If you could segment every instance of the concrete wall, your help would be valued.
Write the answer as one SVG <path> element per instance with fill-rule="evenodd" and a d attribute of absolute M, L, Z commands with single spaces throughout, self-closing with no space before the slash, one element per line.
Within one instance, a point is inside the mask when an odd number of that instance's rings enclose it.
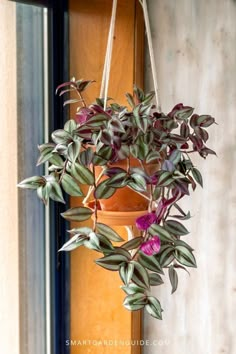
<path fill-rule="evenodd" d="M 198 189 L 192 199 L 185 202 L 186 209 L 190 209 L 193 216 L 188 226 L 192 234 L 186 238 L 193 245 L 199 268 L 191 271 L 191 276 L 180 272 L 179 289 L 171 296 L 169 283 L 156 289 L 155 295 L 160 299 L 164 310 L 162 323 L 146 315 L 144 323 L 144 335 L 146 339 L 159 340 L 152 346 L 145 346 L 144 354 L 218 354 L 223 353 L 232 354 L 236 353 L 236 338 L 235 334 L 236 322 L 236 205 L 236 113 L 236 85 L 235 81 L 236 67 L 236 0 L 150 0 L 148 1 L 158 74 L 158 78 L 163 111 L 168 112 L 174 104 L 181 102 L 195 107 L 197 112 L 212 114 L 220 125 L 210 128 L 211 135 L 210 146 L 217 151 L 218 158 L 210 156 L 205 162 L 202 158 L 195 159 L 204 176 L 204 190 Z M 152 88 L 149 61 L 146 63 L 146 86 Z"/>

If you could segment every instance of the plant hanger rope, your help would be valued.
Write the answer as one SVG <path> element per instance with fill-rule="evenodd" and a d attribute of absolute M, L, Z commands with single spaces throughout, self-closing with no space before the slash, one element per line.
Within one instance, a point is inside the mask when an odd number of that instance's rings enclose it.
<path fill-rule="evenodd" d="M 146 29 L 149 51 L 151 66 L 152 75 L 154 86 L 155 95 L 157 107 L 157 109 L 160 113 L 161 111 L 161 104 L 159 95 L 158 90 L 159 92 L 157 81 L 157 75 L 155 61 L 153 46 L 151 33 L 149 17 L 148 13 L 147 4 L 146 0 L 139 0 L 140 3 L 143 9 L 145 25 Z"/>
<path fill-rule="evenodd" d="M 117 5 L 117 0 L 113 0 L 112 11 L 110 25 L 108 38 L 107 45 L 105 60 L 102 79 L 100 94 L 100 98 L 104 98 L 104 109 L 106 109 L 107 100 L 108 94 L 109 81 L 110 77 L 110 72 L 112 56 L 113 43 L 115 28 L 116 15 Z"/>
<path fill-rule="evenodd" d="M 113 0 L 112 11 L 109 32 L 105 60 L 102 79 L 100 94 L 100 98 L 104 98 L 104 109 L 106 109 L 108 94 L 109 81 L 112 56 L 113 43 L 115 27 L 116 16 L 117 4 L 117 0 Z M 154 85 L 155 97 L 158 111 L 161 112 L 161 106 L 157 81 L 156 67 L 153 47 L 151 34 L 150 23 L 148 13 L 147 4 L 146 0 L 139 0 L 140 3 L 143 9 L 145 26 L 146 30 L 151 66 L 152 76 Z"/>

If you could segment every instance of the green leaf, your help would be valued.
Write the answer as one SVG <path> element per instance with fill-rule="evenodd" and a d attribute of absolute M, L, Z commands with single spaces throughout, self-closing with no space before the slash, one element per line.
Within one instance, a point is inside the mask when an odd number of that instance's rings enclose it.
<path fill-rule="evenodd" d="M 186 107 L 186 108 L 179 110 L 175 113 L 175 117 L 180 120 L 187 120 L 187 118 L 189 118 L 192 114 L 194 110 L 194 108 L 190 107 Z"/>
<path fill-rule="evenodd" d="M 56 182 L 51 182 L 51 190 L 49 196 L 52 200 L 63 203 L 65 203 L 60 185 L 55 181 Z"/>
<path fill-rule="evenodd" d="M 64 101 L 63 105 L 65 108 L 66 105 L 79 102 L 79 99 L 70 99 L 65 101 Z"/>
<path fill-rule="evenodd" d="M 114 271 L 119 270 L 120 267 L 123 262 L 128 262 L 129 260 L 124 255 L 118 254 L 112 254 L 96 260 L 95 263 L 106 269 Z"/>
<path fill-rule="evenodd" d="M 90 209 L 85 207 L 74 207 L 61 214 L 64 219 L 71 221 L 78 221 L 78 222 L 86 220 L 90 218 L 93 213 L 94 212 Z"/>
<path fill-rule="evenodd" d="M 104 254 L 111 254 L 109 253 L 114 252 L 114 248 L 111 242 L 106 236 L 99 234 L 97 234 L 97 236 L 99 240 L 100 248 Z"/>
<path fill-rule="evenodd" d="M 149 233 L 154 236 L 157 235 L 160 237 L 161 241 L 172 241 L 176 239 L 166 230 L 166 229 L 161 226 L 157 224 L 154 224 L 150 226 L 148 230 Z"/>
<path fill-rule="evenodd" d="M 40 155 L 37 162 L 37 166 L 38 166 L 43 163 L 44 163 L 50 159 L 53 155 L 53 151 L 55 147 L 55 145 L 53 144 L 44 144 L 38 147 L 40 151 Z"/>
<path fill-rule="evenodd" d="M 70 134 L 72 134 L 75 129 L 76 131 L 77 125 L 74 119 L 70 119 L 65 123 L 64 128 L 65 132 L 66 131 Z"/>
<path fill-rule="evenodd" d="M 175 246 L 183 246 L 187 248 L 191 251 L 194 251 L 194 249 L 188 244 L 184 241 L 182 240 L 177 240 L 173 243 L 175 243 Z"/>
<path fill-rule="evenodd" d="M 150 281 L 150 285 L 152 286 L 156 286 L 160 285 L 164 283 L 160 275 L 156 273 L 150 273 L 149 275 Z"/>
<path fill-rule="evenodd" d="M 182 153 L 177 149 L 175 149 L 171 154 L 169 158 L 170 161 L 173 162 L 174 166 L 175 164 L 176 166 L 181 159 Z"/>
<path fill-rule="evenodd" d="M 135 106 L 134 98 L 133 97 L 130 93 L 126 93 L 125 95 L 129 104 L 131 107 L 132 108 L 136 107 Z"/>
<path fill-rule="evenodd" d="M 52 186 L 51 188 L 51 183 L 47 183 L 43 186 L 39 186 L 41 187 L 37 188 L 37 194 L 38 196 L 42 201 L 45 205 L 47 205 L 49 197 L 51 190 Z"/>
<path fill-rule="evenodd" d="M 114 247 L 114 252 L 115 254 L 119 254 L 124 255 L 127 259 L 131 260 L 131 256 L 129 252 L 125 249 L 122 247 Z"/>
<path fill-rule="evenodd" d="M 175 249 L 175 257 L 178 262 L 184 265 L 191 267 L 197 267 L 195 258 L 193 254 L 187 247 L 181 246 L 176 246 Z"/>
<path fill-rule="evenodd" d="M 113 151 L 111 147 L 112 146 L 105 146 L 105 145 L 101 147 L 96 153 L 98 156 L 99 157 L 104 159 L 108 161 L 110 159 L 111 159 Z M 96 159 L 96 155 L 95 154 L 94 159 Z"/>
<path fill-rule="evenodd" d="M 57 144 L 67 144 L 72 141 L 72 137 L 69 133 L 62 129 L 59 129 L 54 131 L 51 136 L 52 136 L 52 140 Z"/>
<path fill-rule="evenodd" d="M 159 260 L 160 262 L 161 267 L 163 268 L 168 266 L 174 259 L 174 247 L 170 246 L 169 247 L 167 246 L 165 250 L 162 252 L 161 252 Z"/>
<path fill-rule="evenodd" d="M 68 230 L 69 233 L 73 235 L 78 234 L 84 235 L 88 236 L 92 231 L 92 229 L 88 227 L 82 227 L 78 228 L 74 228 L 70 230 Z"/>
<path fill-rule="evenodd" d="M 76 179 L 79 183 L 89 185 L 93 185 L 95 180 L 94 177 L 93 173 L 86 167 L 78 163 L 74 163 L 72 166 L 71 171 L 72 176 Z"/>
<path fill-rule="evenodd" d="M 96 115 L 95 115 L 90 118 L 86 121 L 86 125 L 90 127 L 100 127 L 105 126 L 106 122 L 110 119 L 111 119 L 108 115 L 102 114 L 98 114 Z"/>
<path fill-rule="evenodd" d="M 189 232 L 184 225 L 177 221 L 173 220 L 169 220 L 165 222 L 164 226 L 166 230 L 167 230 L 174 235 L 178 236 L 187 235 Z"/>
<path fill-rule="evenodd" d="M 191 215 L 189 211 L 188 212 L 188 213 L 184 215 L 171 215 L 168 217 L 175 218 L 176 218 L 180 220 L 189 220 L 191 217 Z"/>
<path fill-rule="evenodd" d="M 138 259 L 139 263 L 143 265 L 146 268 L 152 271 L 159 273 L 164 274 L 164 273 L 161 267 L 159 262 L 155 256 L 150 256 L 143 254 L 145 253 L 139 252 L 139 256 Z"/>
<path fill-rule="evenodd" d="M 162 320 L 162 311 L 160 303 L 155 297 L 149 296 L 148 299 L 148 303 L 145 307 L 145 308 L 150 315 L 155 318 Z"/>
<path fill-rule="evenodd" d="M 188 124 L 187 125 L 184 121 L 181 125 L 180 129 L 180 133 L 182 137 L 187 139 L 190 133 L 190 130 Z"/>
<path fill-rule="evenodd" d="M 162 188 L 161 188 L 157 186 L 156 186 L 153 193 L 153 199 L 156 200 L 160 198 L 162 190 Z"/>
<path fill-rule="evenodd" d="M 57 153 L 53 153 L 49 160 L 47 161 L 51 162 L 49 163 L 59 168 L 63 168 L 64 164 L 64 162 L 60 155 Z"/>
<path fill-rule="evenodd" d="M 94 192 L 94 195 L 96 199 L 107 199 L 109 198 L 115 193 L 116 189 L 108 186 L 107 184 L 107 180 L 106 180 L 102 182 L 97 186 L 97 187 Z"/>
<path fill-rule="evenodd" d="M 79 186 L 73 177 L 72 177 L 68 174 L 64 173 L 62 178 L 61 181 L 62 186 L 65 192 L 71 196 L 83 196 L 83 194 Z"/>
<path fill-rule="evenodd" d="M 160 186 L 167 186 L 171 184 L 174 180 L 172 176 L 172 173 L 171 173 L 167 171 L 164 172 L 163 171 L 159 177 L 157 185 Z"/>
<path fill-rule="evenodd" d="M 137 293 L 144 293 L 145 291 L 146 290 L 142 288 L 133 283 L 130 283 L 126 286 L 121 286 L 121 289 L 126 292 L 125 293 L 129 295 Z"/>
<path fill-rule="evenodd" d="M 133 113 L 134 119 L 137 126 L 143 133 L 146 133 L 147 129 L 149 125 L 149 120 L 147 118 L 140 115 L 140 110 L 141 106 L 139 105 L 134 108 Z"/>
<path fill-rule="evenodd" d="M 132 281 L 139 286 L 146 289 L 149 289 L 149 285 L 150 285 L 148 273 L 146 269 L 139 263 L 136 261 L 129 262 L 134 264 L 134 271 L 132 277 Z"/>
<path fill-rule="evenodd" d="M 172 288 L 172 293 L 171 291 L 172 295 L 176 290 L 178 286 L 178 275 L 176 271 L 173 266 L 170 266 L 168 272 L 169 277 Z"/>
<path fill-rule="evenodd" d="M 136 237 L 132 239 L 123 244 L 122 243 L 122 248 L 125 248 L 127 250 L 131 250 L 135 249 L 140 246 L 140 245 L 143 241 L 143 237 Z"/>
<path fill-rule="evenodd" d="M 131 176 L 132 180 L 128 182 L 128 185 L 133 189 L 136 191 L 141 192 L 143 192 L 147 190 L 147 185 L 145 179 L 141 175 L 137 173 L 133 173 Z"/>
<path fill-rule="evenodd" d="M 132 277 L 134 269 L 134 264 L 132 263 L 123 263 L 120 267 L 119 271 L 120 277 L 122 280 L 124 284 L 128 284 L 130 281 Z"/>
<path fill-rule="evenodd" d="M 35 176 L 27 178 L 20 182 L 17 186 L 23 189 L 30 189 L 34 190 L 41 186 L 45 185 L 46 181 L 45 180 L 42 176 Z"/>
<path fill-rule="evenodd" d="M 158 162 L 157 161 L 160 157 L 160 153 L 156 151 L 151 151 L 147 154 L 146 158 L 146 162 L 149 163 L 153 161 L 154 161 Z"/>
<path fill-rule="evenodd" d="M 105 236 L 110 240 L 112 241 L 119 242 L 124 241 L 116 231 L 114 230 L 109 226 L 105 224 L 101 223 L 96 223 L 96 227 L 99 233 Z"/>
<path fill-rule="evenodd" d="M 90 146 L 89 148 L 85 148 L 87 149 L 83 151 L 80 153 L 80 160 L 81 164 L 85 166 L 89 166 L 91 163 L 93 159 L 94 153 L 92 148 Z"/>
<path fill-rule="evenodd" d="M 71 251 L 75 249 L 84 244 L 85 239 L 86 241 L 87 236 L 79 234 L 76 234 L 59 249 L 59 251 Z"/>
<path fill-rule="evenodd" d="M 84 246 L 88 248 L 89 249 L 96 250 L 100 250 L 100 248 L 99 239 L 97 235 L 92 231 L 93 232 L 90 232 L 88 236 L 89 238 L 84 241 Z"/>
<path fill-rule="evenodd" d="M 197 183 L 202 187 L 203 187 L 203 181 L 202 176 L 199 170 L 195 168 L 194 167 L 191 171 L 194 178 Z"/>
<path fill-rule="evenodd" d="M 68 145 L 68 150 L 67 155 L 69 160 L 73 163 L 76 161 L 79 155 L 79 154 L 81 147 L 81 142 L 77 140 L 72 142 Z"/>
<path fill-rule="evenodd" d="M 127 173 L 128 172 L 122 172 L 115 175 L 107 180 L 107 185 L 110 187 L 116 188 L 120 188 L 124 187 L 127 183 L 126 179 Z"/>
<path fill-rule="evenodd" d="M 147 302 L 147 298 L 145 294 L 141 293 L 134 293 L 136 294 L 129 295 L 124 299 L 123 306 L 127 309 L 131 311 L 139 310 L 144 307 Z"/>

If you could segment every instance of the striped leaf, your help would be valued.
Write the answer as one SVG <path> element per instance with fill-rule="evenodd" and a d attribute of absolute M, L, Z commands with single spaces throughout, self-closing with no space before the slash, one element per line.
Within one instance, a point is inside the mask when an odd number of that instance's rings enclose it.
<path fill-rule="evenodd" d="M 177 236 L 187 235 L 189 232 L 184 225 L 177 221 L 173 220 L 167 220 L 164 225 L 166 230 L 167 230 L 171 233 Z"/>
<path fill-rule="evenodd" d="M 61 216 L 67 220 L 72 221 L 78 221 L 78 222 L 86 220 L 90 218 L 93 213 L 94 212 L 90 209 L 85 207 L 74 207 L 76 208 L 72 208 L 61 214 Z"/>
<path fill-rule="evenodd" d="M 143 240 L 143 237 L 136 237 L 132 239 L 123 244 L 122 243 L 122 248 L 125 248 L 127 250 L 132 250 L 137 248 L 138 247 L 139 247 Z"/>
<path fill-rule="evenodd" d="M 72 142 L 68 145 L 68 149 L 67 154 L 69 160 L 74 163 L 77 159 L 80 151 L 81 145 L 80 141 L 77 140 Z"/>
<path fill-rule="evenodd" d="M 86 167 L 78 163 L 74 163 L 71 168 L 71 173 L 72 175 L 79 183 L 89 185 L 93 185 L 94 183 L 94 176 L 92 172 Z"/>
<path fill-rule="evenodd" d="M 120 267 L 123 262 L 128 262 L 128 258 L 123 255 L 119 254 L 112 254 L 96 260 L 95 263 L 106 269 L 110 270 L 115 271 L 119 270 Z"/>
<path fill-rule="evenodd" d="M 94 192 L 94 195 L 96 199 L 107 199 L 109 198 L 115 193 L 116 189 L 108 186 L 107 184 L 107 180 L 106 180 L 102 182 L 97 186 L 97 187 Z"/>
<path fill-rule="evenodd" d="M 174 247 L 170 246 L 170 247 L 167 246 L 165 250 L 161 253 L 159 260 L 160 264 L 162 268 L 166 267 L 173 261 L 175 257 L 174 256 Z"/>
<path fill-rule="evenodd" d="M 143 254 L 145 253 L 140 252 L 139 255 L 138 259 L 139 263 L 145 267 L 146 268 L 152 271 L 162 274 L 164 274 L 159 262 L 156 258 L 155 256 L 150 256 Z"/>
<path fill-rule="evenodd" d="M 197 267 L 195 258 L 192 252 L 187 248 L 183 246 L 176 246 L 175 249 L 175 257 L 177 261 L 183 265 L 190 267 Z"/>
<path fill-rule="evenodd" d="M 149 289 L 150 284 L 149 279 L 148 273 L 147 271 L 142 265 L 135 261 L 132 261 L 130 262 L 134 264 L 134 269 L 132 277 L 132 281 L 139 286 L 146 289 Z"/>
<path fill-rule="evenodd" d="M 202 187 L 203 187 L 203 179 L 201 174 L 199 170 L 195 168 L 194 167 L 191 171 L 194 178 L 197 183 Z"/>
<path fill-rule="evenodd" d="M 178 275 L 176 271 L 173 266 L 170 266 L 168 272 L 169 277 L 172 288 L 172 290 L 171 294 L 173 294 L 176 290 L 178 286 Z"/>
<path fill-rule="evenodd" d="M 123 263 L 120 267 L 119 272 L 121 280 L 122 278 L 123 283 L 127 285 L 130 281 L 132 277 L 134 269 L 134 264 L 132 263 Z"/>
<path fill-rule="evenodd" d="M 150 281 L 150 285 L 152 286 L 156 286 L 160 285 L 164 283 L 160 275 L 156 273 L 150 273 L 149 275 Z"/>
<path fill-rule="evenodd" d="M 155 318 L 162 320 L 162 309 L 159 300 L 158 301 L 155 297 L 149 296 L 148 299 L 148 303 L 145 307 L 145 308 L 150 315 Z"/>
<path fill-rule="evenodd" d="M 114 230 L 109 226 L 105 224 L 101 223 L 97 223 L 96 226 L 98 233 L 100 233 L 102 235 L 106 236 L 109 240 L 117 242 L 124 241 L 116 231 Z"/>
<path fill-rule="evenodd" d="M 124 299 L 123 305 L 125 308 L 131 311 L 139 310 L 143 308 L 147 302 L 147 298 L 145 294 L 141 293 L 137 293 L 129 295 Z"/>
<path fill-rule="evenodd" d="M 159 177 L 157 185 L 160 186 L 167 186 L 171 184 L 174 180 L 172 176 L 172 173 L 171 173 L 167 171 L 164 172 L 163 171 Z"/>
<path fill-rule="evenodd" d="M 71 251 L 75 249 L 84 244 L 84 242 L 87 238 L 87 236 L 79 234 L 76 234 L 59 249 L 59 251 Z"/>
<path fill-rule="evenodd" d="M 154 224 L 150 226 L 148 230 L 149 233 L 154 236 L 157 235 L 160 237 L 161 241 L 174 241 L 175 239 L 166 229 L 161 226 L 157 224 Z"/>
<path fill-rule="evenodd" d="M 61 180 L 61 184 L 65 192 L 71 196 L 83 196 L 83 194 L 80 188 L 75 179 L 68 174 L 66 173 L 64 173 L 62 178 Z"/>

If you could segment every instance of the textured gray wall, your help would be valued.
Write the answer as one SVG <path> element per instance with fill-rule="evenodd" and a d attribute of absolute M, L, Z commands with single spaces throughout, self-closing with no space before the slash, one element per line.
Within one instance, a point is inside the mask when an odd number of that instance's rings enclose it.
<path fill-rule="evenodd" d="M 212 114 L 220 125 L 210 128 L 211 138 L 209 146 L 217 151 L 218 158 L 210 156 L 206 161 L 200 158 L 196 159 L 204 178 L 204 190 L 198 189 L 193 197 L 185 202 L 185 208 L 190 210 L 194 216 L 188 224 L 191 234 L 186 238 L 194 248 L 199 268 L 191 271 L 191 276 L 179 272 L 179 288 L 175 294 L 171 295 L 167 277 L 167 284 L 157 288 L 155 294 L 160 300 L 164 309 L 163 321 L 158 321 L 145 314 L 144 329 L 145 339 L 158 340 L 151 346 L 145 346 L 144 354 L 216 354 L 221 353 L 236 354 L 236 270 L 236 190 L 235 186 L 236 176 L 236 54 L 236 2 L 232 0 L 150 0 L 148 1 L 158 74 L 158 78 L 163 111 L 168 112 L 174 104 L 181 102 L 194 107 L 198 113 Z M 149 63 L 147 59 L 146 70 L 146 87 L 152 89 L 152 82 Z"/>

